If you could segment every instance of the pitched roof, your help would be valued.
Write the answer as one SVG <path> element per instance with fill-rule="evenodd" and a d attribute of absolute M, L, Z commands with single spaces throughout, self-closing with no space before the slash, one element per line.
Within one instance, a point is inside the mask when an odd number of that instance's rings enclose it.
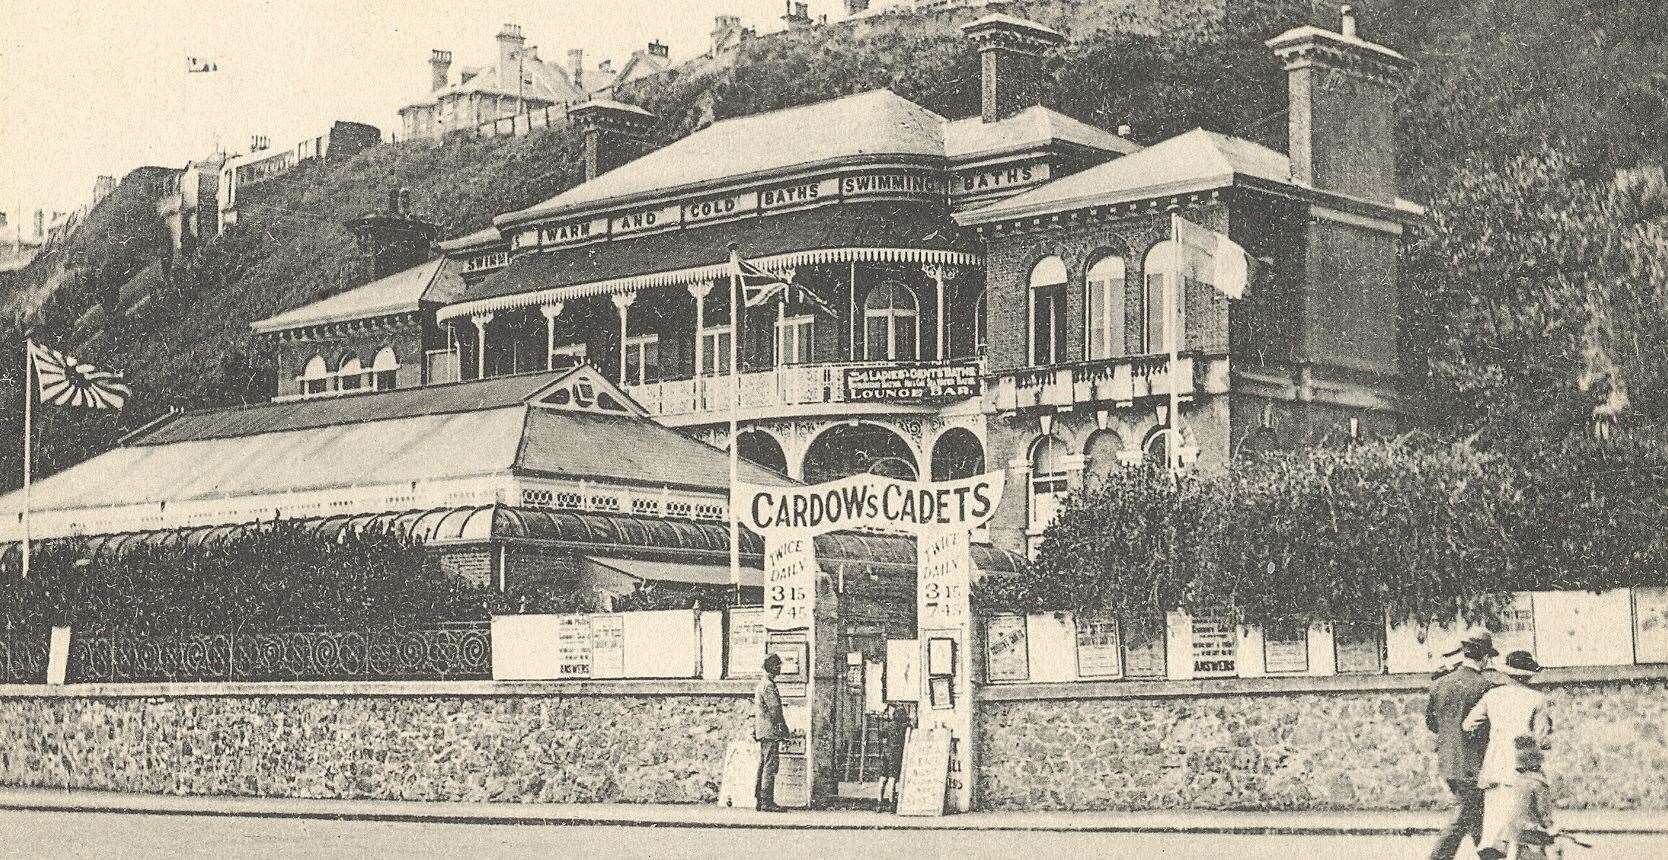
<path fill-rule="evenodd" d="M 952 159 L 1026 148 L 1060 142 L 1123 154 L 1132 153 L 1142 148 L 1136 143 L 1038 104 L 994 123 L 987 123 L 977 116 L 946 122 L 944 128 L 944 154 Z"/>
<path fill-rule="evenodd" d="M 190 440 L 216 439 L 435 414 L 487 410 L 522 404 L 530 401 L 573 371 L 563 370 L 392 390 L 342 397 L 267 403 L 229 408 L 193 411 L 178 414 L 134 434 L 123 441 L 128 446 L 158 445 Z"/>
<path fill-rule="evenodd" d="M 726 263 L 729 243 L 734 241 L 748 258 L 760 258 L 788 252 L 843 247 L 965 250 L 972 247 L 942 214 L 913 204 L 877 203 L 825 207 L 675 231 L 516 257 L 503 269 L 472 286 L 465 287 L 455 301 L 460 302 Z"/>
<path fill-rule="evenodd" d="M 399 484 L 496 474 L 512 474 L 720 490 L 729 484 L 727 454 L 638 414 L 591 412 L 544 403 L 539 397 L 571 376 L 596 372 L 583 368 L 339 398 L 269 404 L 178 415 L 127 440 L 123 445 L 33 484 L 30 504 L 37 510 L 93 508 Z M 739 476 L 749 483 L 782 485 L 793 482 L 779 474 L 743 461 Z M 15 511 L 21 502 L 19 492 L 0 498 L 0 510 Z"/>
<path fill-rule="evenodd" d="M 1155 196 L 1224 187 L 1241 177 L 1292 186 L 1289 157 L 1250 141 L 1197 128 L 1137 152 L 1047 183 L 994 204 L 955 215 L 962 225 L 983 224 L 1014 217 L 1137 200 Z"/>
<path fill-rule="evenodd" d="M 723 120 L 532 207 L 498 216 L 497 224 L 517 222 L 639 195 L 668 193 L 684 187 L 842 159 L 881 155 L 943 156 L 943 117 L 883 88 L 809 105 Z"/>
<path fill-rule="evenodd" d="M 444 303 L 450 301 L 463 287 L 462 278 L 444 257 L 428 262 L 343 292 L 252 323 L 250 328 L 259 334 L 347 320 L 365 319 L 384 315 L 418 310 L 424 301 Z"/>

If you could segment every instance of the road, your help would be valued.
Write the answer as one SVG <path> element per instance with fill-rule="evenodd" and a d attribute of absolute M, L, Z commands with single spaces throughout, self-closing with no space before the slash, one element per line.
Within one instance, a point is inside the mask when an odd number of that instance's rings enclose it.
<path fill-rule="evenodd" d="M 1428 838 L 1389 836 L 1248 836 L 987 831 L 851 830 L 457 824 L 67 812 L 0 812 L 0 857 L 244 858 L 337 857 L 370 858 L 559 856 L 685 858 L 797 857 L 936 858 L 1091 856 L 1115 858 L 1321 860 L 1325 858 L 1416 858 L 1428 850 Z M 1585 857 L 1668 857 L 1668 837 L 1604 835 Z"/>

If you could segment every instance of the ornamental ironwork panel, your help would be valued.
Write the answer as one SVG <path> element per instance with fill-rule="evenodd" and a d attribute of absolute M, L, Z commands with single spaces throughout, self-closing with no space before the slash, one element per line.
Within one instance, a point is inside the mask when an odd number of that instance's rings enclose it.
<path fill-rule="evenodd" d="M 48 659 L 48 638 L 44 632 L 32 638 L 25 638 L 15 635 L 0 637 L 0 683 L 17 684 L 45 684 Z"/>
<path fill-rule="evenodd" d="M 69 653 L 68 682 L 98 682 L 401 680 L 485 679 L 491 676 L 489 627 L 484 624 L 389 630 L 307 630 L 206 634 L 160 637 L 134 637 L 93 633 L 73 636 Z"/>

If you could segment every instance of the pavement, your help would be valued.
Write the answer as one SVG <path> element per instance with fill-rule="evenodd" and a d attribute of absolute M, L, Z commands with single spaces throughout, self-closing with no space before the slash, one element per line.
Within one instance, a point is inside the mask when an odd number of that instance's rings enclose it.
<path fill-rule="evenodd" d="M 1006 831 L 1276 835 L 1415 835 L 1436 832 L 1444 817 L 1438 812 L 1343 811 L 1325 812 L 1245 811 L 1161 811 L 1127 812 L 982 811 L 939 817 L 903 817 L 866 810 L 796 810 L 778 813 L 690 804 L 540 804 L 185 796 L 69 790 L 0 788 L 0 810 L 99 813 L 466 824 L 533 824 L 579 826 L 833 830 Z M 1558 813 L 1559 826 L 1569 832 L 1593 834 L 1668 834 L 1668 811 L 1569 810 Z"/>

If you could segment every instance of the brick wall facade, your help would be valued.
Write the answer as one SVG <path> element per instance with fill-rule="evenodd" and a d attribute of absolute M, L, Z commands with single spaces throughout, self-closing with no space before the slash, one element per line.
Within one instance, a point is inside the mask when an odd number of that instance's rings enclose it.
<path fill-rule="evenodd" d="M 278 362 L 278 395 L 283 396 L 301 394 L 300 377 L 310 359 L 316 355 L 323 357 L 329 372 L 335 372 L 348 357 L 357 357 L 365 370 L 369 372 L 378 352 L 385 347 L 393 348 L 398 366 L 396 373 L 396 388 L 417 387 L 424 383 L 424 369 L 423 328 L 416 321 L 391 328 L 343 333 L 339 336 L 280 341 L 276 347 Z"/>

